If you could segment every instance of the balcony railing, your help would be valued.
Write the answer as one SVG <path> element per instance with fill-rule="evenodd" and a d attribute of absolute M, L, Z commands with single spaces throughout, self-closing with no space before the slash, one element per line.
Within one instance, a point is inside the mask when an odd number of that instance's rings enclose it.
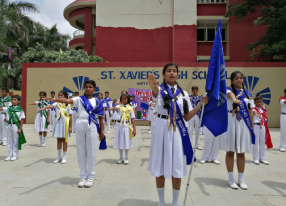
<path fill-rule="evenodd" d="M 207 3 L 205 4 L 210 3 L 225 3 L 228 1 L 226 0 L 197 0 L 197 3 Z"/>
<path fill-rule="evenodd" d="M 84 30 L 78 30 L 73 33 L 74 38 L 76 38 L 80 36 L 84 36 L 85 32 Z"/>

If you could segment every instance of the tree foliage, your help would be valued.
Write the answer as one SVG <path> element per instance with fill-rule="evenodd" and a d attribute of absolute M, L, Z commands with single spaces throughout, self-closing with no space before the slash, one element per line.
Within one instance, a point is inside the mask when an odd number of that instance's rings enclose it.
<path fill-rule="evenodd" d="M 103 62 L 103 58 L 96 56 L 92 56 L 94 55 L 88 56 L 88 54 L 83 50 L 71 50 L 59 52 L 57 51 L 49 51 L 42 45 L 38 43 L 35 44 L 37 45 L 33 48 L 28 48 L 30 49 L 21 56 L 23 57 L 16 57 L 14 60 L 14 69 L 8 70 L 9 74 L 9 76 L 11 76 L 15 78 L 21 75 L 22 71 L 22 63 L 61 63 L 80 62 L 84 63 L 95 62 Z"/>
<path fill-rule="evenodd" d="M 257 19 L 253 21 L 254 26 L 263 25 L 263 24 L 267 26 L 267 30 L 264 36 L 260 37 L 258 41 L 248 45 L 248 50 L 252 51 L 251 55 L 251 59 L 258 58 L 258 61 L 262 60 L 267 61 L 286 61 L 286 0 L 243 0 L 239 3 L 233 4 L 229 4 L 227 14 L 224 16 L 229 17 L 233 15 L 237 20 L 238 23 L 248 15 L 258 12 L 262 13 Z"/>

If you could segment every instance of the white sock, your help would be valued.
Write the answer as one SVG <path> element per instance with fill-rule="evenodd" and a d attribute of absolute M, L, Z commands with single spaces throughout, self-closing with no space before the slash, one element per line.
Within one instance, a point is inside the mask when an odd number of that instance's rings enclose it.
<path fill-rule="evenodd" d="M 129 149 L 125 149 L 125 159 L 128 160 L 128 157 Z"/>
<path fill-rule="evenodd" d="M 43 138 L 42 144 L 45 144 L 46 140 L 46 137 L 44 135 Z"/>
<path fill-rule="evenodd" d="M 58 152 L 58 159 L 61 159 L 61 151 L 63 150 L 60 149 L 56 151 Z"/>
<path fill-rule="evenodd" d="M 162 188 L 157 188 L 157 190 L 159 198 L 159 205 L 162 204 L 160 205 L 165 205 L 164 194 L 164 187 Z"/>
<path fill-rule="evenodd" d="M 242 181 L 243 179 L 243 177 L 244 173 L 239 173 L 238 171 L 238 181 Z"/>
<path fill-rule="evenodd" d="M 42 135 L 39 135 L 40 143 L 41 145 L 42 143 Z"/>
<path fill-rule="evenodd" d="M 68 152 L 63 151 L 63 159 L 66 159 L 66 153 Z"/>
<path fill-rule="evenodd" d="M 228 172 L 229 178 L 229 180 L 234 181 L 235 180 L 233 174 L 233 172 Z"/>
<path fill-rule="evenodd" d="M 119 149 L 120 159 L 123 159 L 123 149 Z"/>
<path fill-rule="evenodd" d="M 180 190 L 177 190 L 173 189 L 173 200 L 172 205 L 174 206 L 178 206 L 178 201 Z"/>

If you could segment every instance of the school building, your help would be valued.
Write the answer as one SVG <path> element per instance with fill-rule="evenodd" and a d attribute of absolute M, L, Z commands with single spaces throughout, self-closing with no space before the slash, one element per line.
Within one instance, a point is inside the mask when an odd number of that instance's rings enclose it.
<path fill-rule="evenodd" d="M 237 25 L 235 17 L 225 18 L 224 16 L 227 10 L 227 6 L 232 3 L 236 3 L 242 0 L 76 0 L 65 8 L 64 12 L 64 16 L 71 26 L 77 29 L 74 33 L 73 39 L 69 43 L 70 49 L 84 49 L 89 54 L 98 55 L 110 62 L 183 62 L 209 61 L 218 21 L 221 17 L 223 27 L 222 34 L 225 60 L 231 62 L 245 62 L 249 57 L 250 52 L 246 50 L 248 44 L 256 42 L 266 31 L 266 26 L 253 27 L 253 20 L 257 18 L 259 14 L 250 15 Z"/>

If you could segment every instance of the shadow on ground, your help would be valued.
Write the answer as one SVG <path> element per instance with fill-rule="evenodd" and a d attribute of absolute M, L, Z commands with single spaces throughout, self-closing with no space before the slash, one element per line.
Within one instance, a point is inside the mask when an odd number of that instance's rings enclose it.
<path fill-rule="evenodd" d="M 205 196 L 209 196 L 211 194 L 205 190 L 205 186 L 203 185 L 209 185 L 207 186 L 212 185 L 218 187 L 224 188 L 228 188 L 228 184 L 226 180 L 222 179 L 214 178 L 209 178 L 197 177 L 199 178 L 194 178 L 194 180 L 197 184 L 199 187 L 201 191 Z"/>
<path fill-rule="evenodd" d="M 27 167 L 31 167 L 31 166 L 41 162 L 46 162 L 44 163 L 50 164 L 51 163 L 52 164 L 55 159 L 56 158 L 43 158 L 45 159 L 41 159 L 31 164 L 24 166 Z"/>

